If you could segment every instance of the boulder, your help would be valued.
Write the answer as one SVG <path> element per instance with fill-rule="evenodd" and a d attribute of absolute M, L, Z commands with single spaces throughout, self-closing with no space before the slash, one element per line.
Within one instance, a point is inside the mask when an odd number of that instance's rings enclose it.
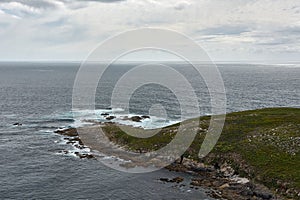
<path fill-rule="evenodd" d="M 139 116 L 134 116 L 130 118 L 132 121 L 137 122 L 141 122 L 141 121 L 143 118 Z"/>
<path fill-rule="evenodd" d="M 115 116 L 110 116 L 105 119 L 107 120 L 112 120 L 116 118 Z"/>

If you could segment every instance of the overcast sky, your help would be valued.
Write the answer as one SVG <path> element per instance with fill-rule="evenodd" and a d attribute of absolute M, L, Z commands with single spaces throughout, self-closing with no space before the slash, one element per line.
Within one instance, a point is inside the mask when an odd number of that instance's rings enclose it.
<path fill-rule="evenodd" d="M 300 0 L 294 0 L 92 0 L 0 0 L 0 60 L 82 60 L 100 43 L 105 39 L 119 33 L 132 29 L 146 27 L 165 28 L 174 30 L 187 35 L 204 48 L 212 59 L 216 61 L 276 61 L 280 62 L 287 61 L 300 61 Z"/>

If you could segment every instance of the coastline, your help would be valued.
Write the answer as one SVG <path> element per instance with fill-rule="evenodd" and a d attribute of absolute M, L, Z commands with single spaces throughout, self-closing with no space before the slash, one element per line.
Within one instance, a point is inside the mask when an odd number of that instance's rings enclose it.
<path fill-rule="evenodd" d="M 166 167 L 168 170 L 192 173 L 195 177 L 190 184 L 193 187 L 201 187 L 210 189 L 210 196 L 215 198 L 236 199 L 287 199 L 291 198 L 296 199 L 300 199 L 299 180 L 299 151 L 300 109 L 294 108 L 269 108 L 258 110 L 237 112 L 228 114 L 223 132 L 217 144 L 212 152 L 206 157 L 200 160 L 197 155 L 201 142 L 204 136 L 207 131 L 209 116 L 202 117 L 197 136 L 185 155 L 183 163 L 176 162 Z M 73 144 L 76 148 L 81 149 L 87 146 L 96 151 L 105 153 L 105 147 L 99 148 L 99 144 L 95 139 L 95 131 L 99 131 L 99 125 L 109 139 L 109 144 L 113 144 L 136 153 L 147 152 L 160 148 L 169 142 L 176 133 L 177 124 L 163 128 L 155 137 L 151 137 L 149 142 L 144 139 L 135 139 L 122 131 L 113 123 L 95 123 L 92 125 L 78 129 L 88 134 L 82 134 L 78 135 L 77 129 L 73 128 L 55 131 L 58 134 L 63 135 L 69 144 Z M 91 153 L 87 153 L 81 154 L 79 151 L 76 155 L 81 158 L 96 158 L 95 154 Z M 170 180 L 161 179 L 161 181 L 169 182 Z M 108 144 L 106 140 L 103 145 Z M 159 145 L 157 143 L 159 137 Z"/>

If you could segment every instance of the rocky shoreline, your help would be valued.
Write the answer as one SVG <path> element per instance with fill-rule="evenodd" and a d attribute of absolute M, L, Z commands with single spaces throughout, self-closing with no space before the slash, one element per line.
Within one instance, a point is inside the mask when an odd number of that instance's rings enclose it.
<path fill-rule="evenodd" d="M 166 167 L 168 169 L 172 171 L 183 172 L 195 175 L 190 184 L 190 188 L 201 187 L 208 190 L 208 194 L 212 197 L 218 199 L 239 199 L 243 200 L 252 199 L 281 199 L 277 195 L 273 194 L 273 192 L 267 188 L 262 185 L 253 182 L 245 178 L 240 177 L 231 166 L 226 163 L 223 164 L 219 167 L 208 165 L 194 161 L 190 159 L 184 159 L 183 164 L 178 163 L 174 163 Z"/>
<path fill-rule="evenodd" d="M 179 163 L 179 161 L 173 163 L 165 168 L 171 171 L 182 172 L 192 174 L 194 177 L 190 183 L 190 189 L 197 189 L 200 187 L 206 189 L 209 196 L 218 199 L 239 199 L 243 200 L 252 199 L 280 199 L 264 186 L 253 183 L 248 180 L 249 179 L 239 177 L 231 166 L 225 163 L 219 167 L 197 162 L 187 158 L 184 158 L 182 163 Z M 67 142 L 66 143 L 74 146 L 79 150 L 81 150 L 88 147 L 84 145 L 78 133 L 76 128 L 68 128 L 68 129 L 55 130 L 56 134 L 62 135 Z M 75 151 L 75 155 L 81 159 L 96 159 L 96 156 L 92 153 L 80 153 L 79 151 Z M 183 177 L 176 177 L 172 179 L 162 178 L 158 179 L 163 182 L 170 183 L 175 183 L 179 184 L 183 181 Z M 65 154 L 69 153 L 66 149 L 59 153 Z"/>
<path fill-rule="evenodd" d="M 60 135 L 61 135 L 65 138 L 62 138 L 66 141 L 66 145 L 67 144 L 73 145 L 76 149 L 81 150 L 88 148 L 90 147 L 85 146 L 80 138 L 76 128 L 69 128 L 67 129 L 60 129 L 53 132 Z M 83 158 L 90 159 L 95 159 L 95 156 L 91 153 L 82 153 L 79 151 L 75 151 L 74 154 L 81 159 L 85 159 Z M 69 154 L 70 152 L 67 150 L 62 150 L 57 153 L 65 154 Z"/>

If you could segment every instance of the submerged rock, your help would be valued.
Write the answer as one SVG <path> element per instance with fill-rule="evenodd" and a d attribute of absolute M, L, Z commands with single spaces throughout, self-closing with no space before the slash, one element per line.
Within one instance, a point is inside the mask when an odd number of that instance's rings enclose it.
<path fill-rule="evenodd" d="M 22 126 L 22 124 L 20 123 L 15 123 L 12 125 L 17 126 Z"/>
<path fill-rule="evenodd" d="M 163 182 L 174 183 L 179 183 L 183 182 L 184 178 L 180 177 L 176 177 L 172 179 L 164 178 L 160 178 L 159 180 Z"/>
<path fill-rule="evenodd" d="M 75 152 L 75 155 L 79 157 L 81 159 L 85 159 L 83 158 L 90 159 L 96 158 L 91 154 L 82 154 L 78 152 Z"/>

